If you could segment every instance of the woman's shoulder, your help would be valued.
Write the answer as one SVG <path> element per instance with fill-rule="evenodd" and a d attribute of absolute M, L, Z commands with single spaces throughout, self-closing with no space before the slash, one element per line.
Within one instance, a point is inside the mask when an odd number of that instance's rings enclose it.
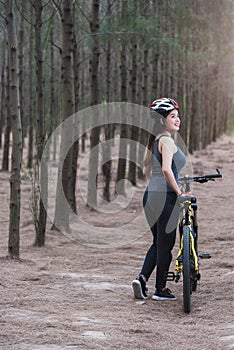
<path fill-rule="evenodd" d="M 167 135 L 161 135 L 161 137 L 160 135 L 158 139 L 157 137 L 158 142 L 160 143 L 161 147 L 166 147 L 166 149 L 172 153 L 173 153 L 177 152 L 177 148 L 175 144 L 175 142 L 173 138 Z"/>

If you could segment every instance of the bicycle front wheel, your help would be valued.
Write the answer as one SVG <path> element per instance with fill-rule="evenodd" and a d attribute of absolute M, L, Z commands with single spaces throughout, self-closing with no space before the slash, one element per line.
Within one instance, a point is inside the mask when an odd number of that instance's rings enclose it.
<path fill-rule="evenodd" d="M 183 302 L 184 312 L 189 313 L 190 313 L 191 307 L 191 289 L 190 268 L 190 228 L 185 226 L 183 229 Z"/>

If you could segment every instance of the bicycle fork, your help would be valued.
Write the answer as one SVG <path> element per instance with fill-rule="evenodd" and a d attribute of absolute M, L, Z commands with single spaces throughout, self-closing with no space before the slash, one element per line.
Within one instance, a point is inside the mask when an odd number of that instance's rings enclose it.
<path fill-rule="evenodd" d="M 194 266 L 192 266 L 195 273 L 195 278 L 198 279 L 200 278 L 198 258 L 195 247 L 195 239 L 190 229 L 190 251 L 193 263 Z M 176 262 L 175 271 L 176 269 L 175 278 L 175 282 L 178 282 L 180 278 L 180 276 L 183 270 L 183 255 L 184 237 L 182 234 L 180 247 L 176 258 Z"/>
<path fill-rule="evenodd" d="M 184 237 L 182 233 L 180 243 L 180 247 L 176 258 L 175 267 L 175 273 L 173 272 L 168 272 L 167 277 L 167 281 L 175 281 L 176 283 L 179 281 L 181 274 L 183 270 L 183 257 Z M 192 269 L 194 270 L 194 274 L 193 278 L 197 280 L 201 279 L 200 278 L 199 267 L 198 258 L 195 247 L 195 239 L 190 229 L 190 248 L 191 256 L 193 263 Z"/>

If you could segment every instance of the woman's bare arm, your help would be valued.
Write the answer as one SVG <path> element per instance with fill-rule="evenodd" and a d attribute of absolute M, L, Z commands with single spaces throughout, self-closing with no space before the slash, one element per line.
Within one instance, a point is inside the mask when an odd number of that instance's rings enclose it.
<path fill-rule="evenodd" d="M 162 159 L 162 171 L 167 181 L 172 188 L 175 192 L 175 193 L 180 195 L 181 191 L 177 183 L 172 170 L 171 168 L 173 155 L 176 151 L 177 150 L 175 145 L 173 139 L 172 139 L 168 137 L 164 137 L 160 139 Z"/>

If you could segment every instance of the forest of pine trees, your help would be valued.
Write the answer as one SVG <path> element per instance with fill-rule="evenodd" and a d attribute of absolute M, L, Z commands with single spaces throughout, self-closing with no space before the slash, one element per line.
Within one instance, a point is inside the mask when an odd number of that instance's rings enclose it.
<path fill-rule="evenodd" d="M 203 148 L 227 130 L 233 115 L 233 2 L 228 0 L 37 0 L 0 0 L 1 19 L 0 70 L 0 146 L 3 155 L 1 169 L 10 173 L 10 208 L 8 253 L 10 257 L 19 258 L 20 182 L 22 166 L 35 171 L 39 166 L 45 144 L 57 126 L 69 116 L 90 106 L 111 102 L 129 102 L 147 107 L 155 98 L 167 96 L 174 98 L 181 106 L 183 120 L 181 134 L 190 152 Z M 134 126 L 130 127 L 122 124 L 94 128 L 74 142 L 65 159 L 61 175 L 65 196 L 76 213 L 76 171 L 80 153 L 85 151 L 87 144 L 92 148 L 99 144 L 101 135 L 107 140 L 114 138 L 117 131 L 122 139 L 128 137 L 137 142 L 145 143 L 146 135 Z M 136 163 L 127 161 L 121 156 L 126 150 L 123 145 L 119 150 L 118 168 L 112 180 L 117 181 L 125 177 L 127 167 L 129 180 L 134 186 L 143 175 L 136 165 L 139 154 L 133 154 L 131 159 L 136 158 Z M 35 210 L 36 246 L 45 245 L 45 232 L 47 217 L 40 192 L 34 194 L 37 202 Z M 111 172 L 111 159 L 102 165 L 104 188 L 103 197 L 110 201 L 109 187 Z M 88 166 L 90 175 L 98 166 L 98 154 L 92 153 Z M 88 203 L 95 207 L 96 197 L 91 185 L 88 191 Z M 63 220 L 64 226 L 68 225 L 65 211 L 62 216 L 56 216 L 54 223 L 56 229 L 56 220 Z M 57 197 L 56 210 L 61 213 L 60 202 Z M 66 141 L 67 136 L 65 132 L 61 141 Z M 63 148 L 63 142 L 56 147 Z M 46 177 L 46 165 L 43 171 Z"/>

